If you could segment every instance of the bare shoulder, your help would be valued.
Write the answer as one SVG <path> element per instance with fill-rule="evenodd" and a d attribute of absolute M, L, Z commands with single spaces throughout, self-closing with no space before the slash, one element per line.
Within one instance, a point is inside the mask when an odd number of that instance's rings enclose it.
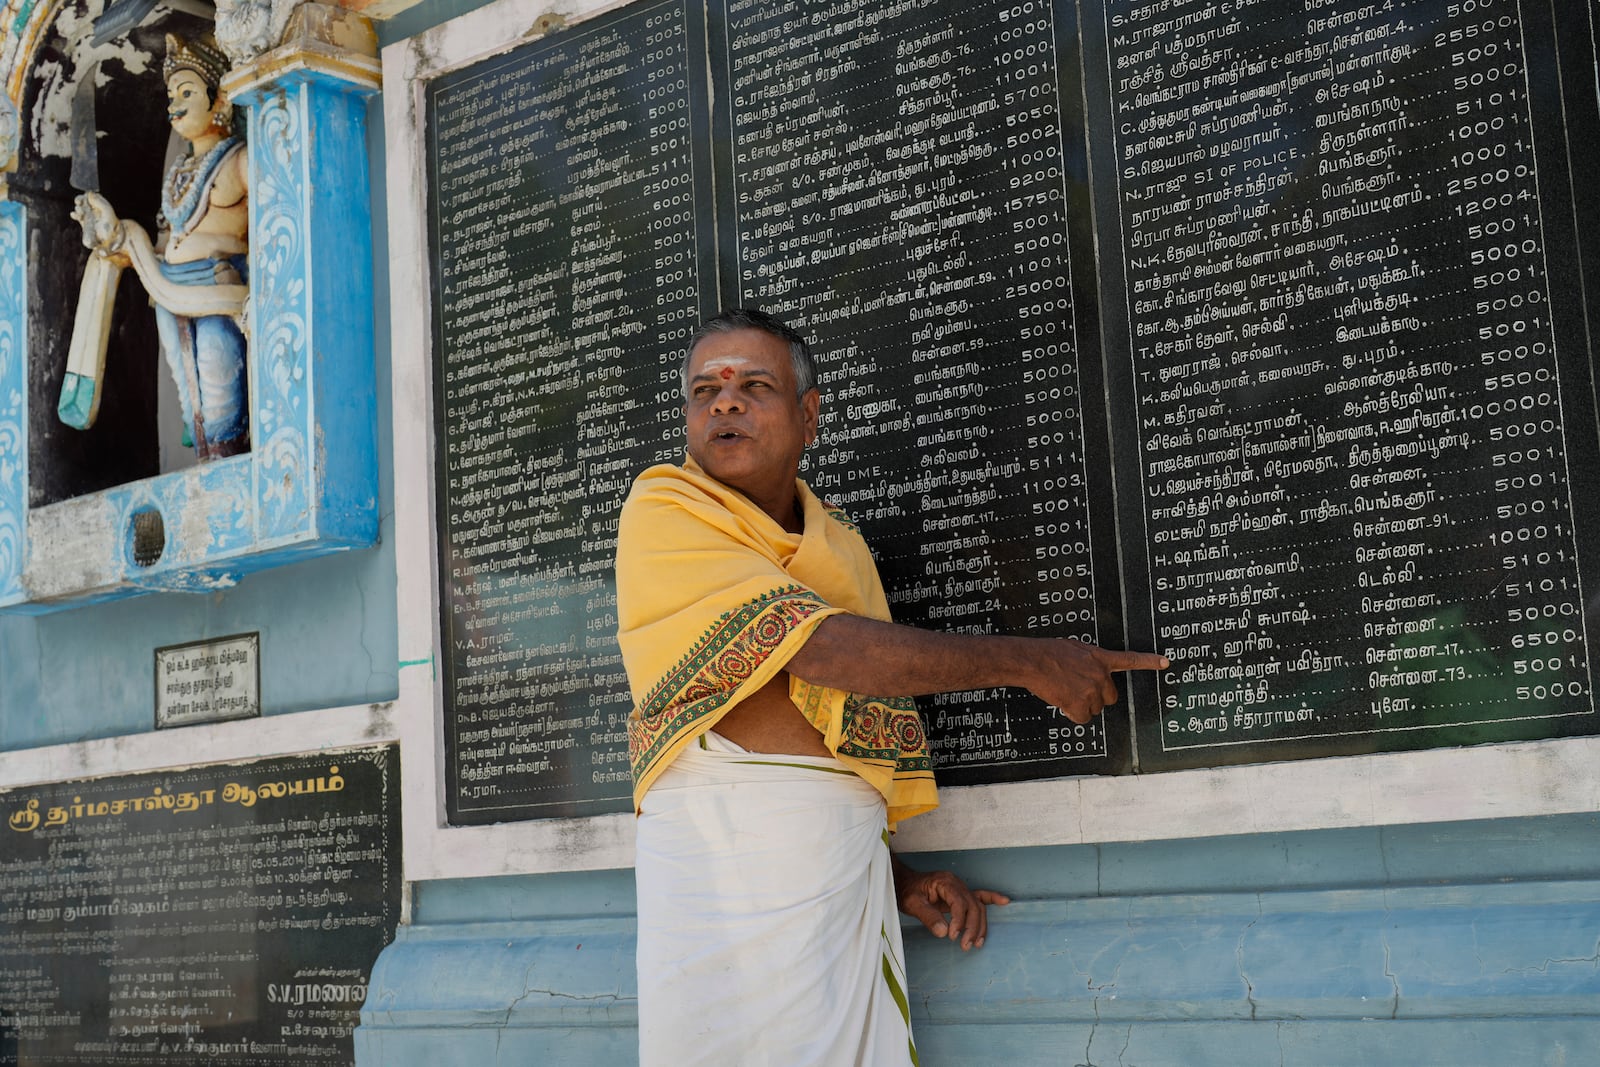
<path fill-rule="evenodd" d="M 218 170 L 212 189 L 211 201 L 218 206 L 231 206 L 244 200 L 248 194 L 248 150 L 242 142 L 226 156 Z"/>

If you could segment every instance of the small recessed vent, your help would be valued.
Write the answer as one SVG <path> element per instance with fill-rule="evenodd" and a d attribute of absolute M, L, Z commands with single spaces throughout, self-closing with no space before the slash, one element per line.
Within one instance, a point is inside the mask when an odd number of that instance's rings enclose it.
<path fill-rule="evenodd" d="M 131 529 L 133 562 L 140 567 L 149 567 L 161 560 L 166 544 L 164 523 L 160 512 L 154 509 L 145 509 L 135 513 L 132 517 Z"/>

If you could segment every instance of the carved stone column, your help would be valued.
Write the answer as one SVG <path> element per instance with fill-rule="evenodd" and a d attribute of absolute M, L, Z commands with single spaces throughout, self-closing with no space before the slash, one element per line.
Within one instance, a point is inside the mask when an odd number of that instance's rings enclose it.
<path fill-rule="evenodd" d="M 377 531 L 372 249 L 365 107 L 381 83 L 376 38 L 367 19 L 330 5 L 307 3 L 294 10 L 281 44 L 228 74 L 222 88 L 246 114 L 250 172 L 251 305 L 249 311 L 253 403 L 255 542 L 261 547 L 313 537 L 322 542 L 374 543 Z"/>

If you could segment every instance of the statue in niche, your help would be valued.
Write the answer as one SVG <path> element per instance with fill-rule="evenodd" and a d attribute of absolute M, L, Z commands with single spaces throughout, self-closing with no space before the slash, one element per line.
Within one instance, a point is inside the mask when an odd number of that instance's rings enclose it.
<path fill-rule="evenodd" d="M 175 380 L 185 423 L 185 439 L 202 461 L 227 457 L 249 450 L 247 343 L 242 326 L 247 297 L 248 173 L 244 140 L 234 128 L 231 106 L 221 93 L 219 84 L 229 65 L 226 57 L 207 38 L 188 41 L 169 34 L 163 69 L 172 128 L 190 144 L 190 152 L 175 163 L 165 178 L 157 244 L 135 221 L 119 219 L 109 202 L 93 191 L 79 195 L 73 217 L 83 226 L 85 243 L 92 251 L 82 287 L 59 410 L 62 420 L 80 428 L 93 424 L 116 284 L 122 270 L 131 265 L 154 302 L 161 348 Z"/>

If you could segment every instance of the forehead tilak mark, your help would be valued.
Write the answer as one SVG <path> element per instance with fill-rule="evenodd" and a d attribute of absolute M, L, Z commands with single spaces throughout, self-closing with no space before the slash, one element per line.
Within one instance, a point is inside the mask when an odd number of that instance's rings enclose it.
<path fill-rule="evenodd" d="M 701 368 L 701 374 L 719 373 L 722 378 L 727 379 L 732 377 L 735 369 L 745 367 L 751 362 L 748 358 L 736 355 L 728 355 L 713 358 L 706 361 Z"/>

